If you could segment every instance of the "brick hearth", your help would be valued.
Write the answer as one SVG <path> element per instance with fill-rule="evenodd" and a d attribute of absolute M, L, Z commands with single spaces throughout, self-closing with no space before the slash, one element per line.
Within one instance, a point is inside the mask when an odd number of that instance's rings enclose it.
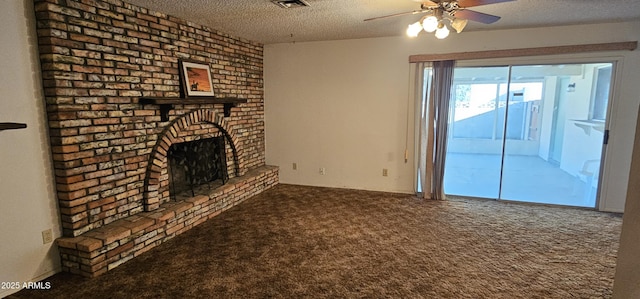
<path fill-rule="evenodd" d="M 264 164 L 263 48 L 261 44 L 234 37 L 187 21 L 116 0 L 35 0 L 35 9 L 40 57 L 57 191 L 64 237 L 58 240 L 64 270 L 88 276 L 99 275 L 235 205 L 245 199 L 277 184 L 278 169 Z M 171 201 L 169 191 L 166 151 L 172 144 L 206 138 L 224 135 L 227 141 L 227 167 L 230 179 L 226 185 L 183 201 Z M 210 65 L 215 96 L 245 98 L 247 103 L 240 103 L 226 115 L 224 104 L 196 103 L 185 99 L 183 104 L 174 104 L 166 119 L 162 118 L 158 105 L 143 105 L 138 102 L 141 97 L 181 97 L 179 67 L 179 60 L 187 60 Z"/>
<path fill-rule="evenodd" d="M 118 220 L 103 227 L 95 229 L 75 238 L 62 238 L 57 241 L 62 257 L 63 268 L 69 272 L 91 277 L 96 276 L 108 271 L 189 229 L 219 214 L 223 211 L 277 183 L 277 168 L 272 166 L 265 166 L 250 171 L 242 177 L 233 178 L 226 184 L 206 194 L 201 194 L 178 203 L 170 202 L 163 204 L 155 211 L 141 213 Z"/>

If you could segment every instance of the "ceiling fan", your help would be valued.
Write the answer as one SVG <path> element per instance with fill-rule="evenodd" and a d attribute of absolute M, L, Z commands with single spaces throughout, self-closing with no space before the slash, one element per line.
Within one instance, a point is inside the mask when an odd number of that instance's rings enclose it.
<path fill-rule="evenodd" d="M 366 19 L 363 21 L 369 21 L 407 15 L 420 14 L 428 14 L 419 21 L 410 25 L 407 31 L 408 36 L 415 37 L 423 29 L 428 32 L 436 32 L 436 37 L 442 39 L 449 35 L 449 30 L 445 23 L 449 23 L 449 25 L 459 33 L 463 30 L 466 25 L 468 20 L 470 20 L 486 24 L 490 24 L 498 21 L 501 17 L 471 10 L 466 8 L 497 3 L 514 1 L 516 0 L 420 0 L 421 4 L 420 9 L 408 12 L 399 13 L 371 18 Z"/>

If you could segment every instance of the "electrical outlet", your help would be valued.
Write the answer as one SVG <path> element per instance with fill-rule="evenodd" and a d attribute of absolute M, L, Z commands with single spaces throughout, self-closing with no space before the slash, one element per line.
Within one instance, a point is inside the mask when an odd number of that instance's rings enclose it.
<path fill-rule="evenodd" d="M 295 170 L 297 170 L 297 163 L 293 163 L 292 165 L 292 169 Z"/>
<path fill-rule="evenodd" d="M 326 173 L 326 171 L 324 167 L 323 167 L 319 169 L 319 173 L 322 175 L 325 175 Z"/>
<path fill-rule="evenodd" d="M 53 236 L 51 228 L 46 230 L 42 231 L 42 236 L 43 244 L 47 244 L 52 242 L 53 240 Z"/>
<path fill-rule="evenodd" d="M 388 176 L 388 169 L 384 168 L 382 171 L 382 176 L 386 176 L 384 177 Z"/>

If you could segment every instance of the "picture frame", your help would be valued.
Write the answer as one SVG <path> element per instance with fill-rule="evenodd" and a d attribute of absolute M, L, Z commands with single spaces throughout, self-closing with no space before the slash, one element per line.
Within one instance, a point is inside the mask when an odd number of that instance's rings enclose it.
<path fill-rule="evenodd" d="M 211 70 L 209 65 L 195 62 L 185 61 L 180 61 L 181 81 L 185 97 L 213 96 L 215 95 L 211 76 Z"/>

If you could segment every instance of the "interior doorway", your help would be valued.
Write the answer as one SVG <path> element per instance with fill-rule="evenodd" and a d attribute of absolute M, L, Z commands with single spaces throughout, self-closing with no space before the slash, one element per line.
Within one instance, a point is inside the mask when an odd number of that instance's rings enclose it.
<path fill-rule="evenodd" d="M 450 106 L 449 130 L 445 168 L 445 194 L 595 208 L 597 200 L 601 164 L 603 160 L 607 109 L 611 92 L 613 63 L 604 63 L 531 65 L 486 67 L 459 67 L 455 69 Z"/>
<path fill-rule="evenodd" d="M 560 165 L 562 154 L 562 147 L 564 135 L 564 128 L 566 121 L 567 109 L 566 105 L 567 101 L 568 91 L 561 87 L 571 85 L 569 78 L 560 78 L 556 88 L 556 99 L 553 103 L 553 113 L 552 118 L 551 139 L 549 161 L 557 165 Z"/>

